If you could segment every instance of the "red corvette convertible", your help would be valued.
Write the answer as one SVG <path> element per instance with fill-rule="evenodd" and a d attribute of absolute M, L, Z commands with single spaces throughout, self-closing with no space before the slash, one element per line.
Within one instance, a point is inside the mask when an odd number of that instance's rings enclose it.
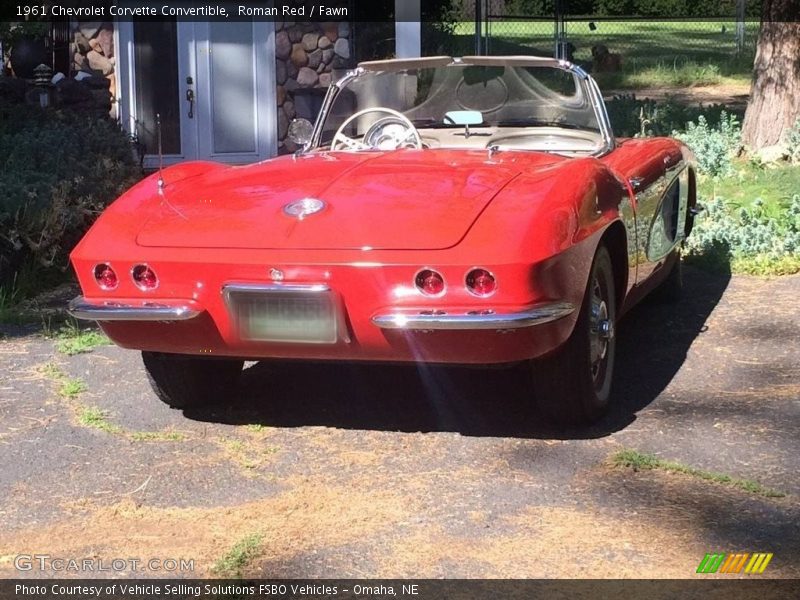
<path fill-rule="evenodd" d="M 555 420 L 576 423 L 597 420 L 609 404 L 615 353 L 615 324 L 624 312 L 655 287 L 672 294 L 680 287 L 679 247 L 692 228 L 695 206 L 695 178 L 691 152 L 672 138 L 615 139 L 597 83 L 581 69 L 567 62 L 535 57 L 439 57 L 363 63 L 329 88 L 315 124 L 295 120 L 290 132 L 303 147 L 297 153 L 238 168 L 207 162 L 187 162 L 151 175 L 120 197 L 102 215 L 70 255 L 84 294 L 69 305 L 72 316 L 96 321 L 117 345 L 140 350 L 156 394 L 171 406 L 181 408 L 226 397 L 249 359 L 276 358 L 310 360 L 454 363 L 482 365 L 528 361 L 532 371 L 532 394 Z"/>

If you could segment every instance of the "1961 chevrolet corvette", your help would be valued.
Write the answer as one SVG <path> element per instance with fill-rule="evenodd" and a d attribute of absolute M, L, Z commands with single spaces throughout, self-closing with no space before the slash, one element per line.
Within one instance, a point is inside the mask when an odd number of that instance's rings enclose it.
<path fill-rule="evenodd" d="M 363 63 L 329 88 L 315 124 L 293 121 L 290 135 L 303 146 L 297 153 L 238 168 L 203 161 L 179 164 L 145 178 L 108 207 L 70 256 L 84 293 L 69 305 L 72 316 L 96 321 L 119 346 L 141 350 L 155 392 L 170 406 L 183 408 L 229 396 L 246 360 L 277 358 L 300 360 L 423 362 L 484 365 L 525 361 L 532 367 L 531 392 L 553 419 L 582 424 L 600 418 L 609 403 L 615 355 L 615 325 L 624 312 L 655 287 L 672 294 L 680 287 L 679 247 L 691 229 L 695 212 L 695 179 L 692 153 L 673 138 L 615 139 L 597 83 L 580 68 L 565 61 L 534 57 L 437 57 Z"/>

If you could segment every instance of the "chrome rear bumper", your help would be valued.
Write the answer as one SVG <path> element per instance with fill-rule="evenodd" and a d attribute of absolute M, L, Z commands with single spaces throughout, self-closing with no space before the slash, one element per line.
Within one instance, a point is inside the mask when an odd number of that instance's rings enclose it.
<path fill-rule="evenodd" d="M 530 327 L 554 321 L 572 314 L 576 308 L 570 302 L 555 302 L 535 305 L 526 310 L 512 313 L 498 313 L 486 311 L 477 311 L 465 313 L 449 313 L 445 311 L 405 312 L 395 312 L 376 315 L 371 319 L 374 324 L 383 329 L 416 330 L 506 330 Z"/>
<path fill-rule="evenodd" d="M 80 296 L 71 301 L 68 308 L 69 314 L 78 319 L 101 321 L 181 321 L 191 319 L 199 315 L 202 311 L 194 301 L 184 300 L 135 301 L 131 300 L 115 301 L 90 300 Z"/>

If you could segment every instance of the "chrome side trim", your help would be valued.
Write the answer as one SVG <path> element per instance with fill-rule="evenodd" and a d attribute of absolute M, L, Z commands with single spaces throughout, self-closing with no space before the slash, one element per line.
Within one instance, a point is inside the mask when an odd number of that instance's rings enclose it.
<path fill-rule="evenodd" d="M 187 320 L 197 317 L 202 311 L 193 301 L 177 300 L 161 300 L 155 301 L 147 300 L 137 301 L 133 300 L 121 301 L 99 300 L 88 300 L 82 296 L 78 296 L 69 303 L 68 313 L 78 319 L 101 321 L 180 321 Z"/>
<path fill-rule="evenodd" d="M 524 311 L 512 313 L 471 314 L 467 313 L 421 314 L 401 311 L 373 316 L 372 323 L 382 329 L 419 330 L 506 330 L 530 327 L 547 323 L 566 317 L 575 311 L 575 306 L 567 302 L 554 302 L 534 306 Z"/>

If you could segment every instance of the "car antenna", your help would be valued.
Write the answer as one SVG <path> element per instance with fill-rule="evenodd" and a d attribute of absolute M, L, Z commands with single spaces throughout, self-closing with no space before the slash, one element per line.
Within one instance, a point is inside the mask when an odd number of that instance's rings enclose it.
<path fill-rule="evenodd" d="M 160 113 L 156 113 L 156 122 L 159 160 L 158 183 L 158 188 L 159 194 L 164 202 L 177 214 L 184 220 L 188 220 L 186 216 L 170 203 L 163 191 L 165 187 L 165 183 L 163 177 L 163 158 L 162 145 L 161 124 Z"/>
<path fill-rule="evenodd" d="M 160 117 L 160 113 L 156 113 L 156 119 L 157 137 L 158 147 L 159 165 L 158 186 L 160 192 L 165 186 L 163 175 L 163 163 L 162 142 L 161 121 Z"/>

